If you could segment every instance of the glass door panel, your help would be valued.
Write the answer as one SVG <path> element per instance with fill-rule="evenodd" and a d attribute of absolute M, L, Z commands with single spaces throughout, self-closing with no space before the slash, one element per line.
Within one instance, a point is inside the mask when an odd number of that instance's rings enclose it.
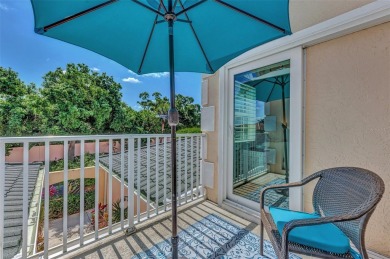
<path fill-rule="evenodd" d="M 259 203 L 259 195 L 262 188 L 271 185 L 289 182 L 289 163 L 288 159 L 289 141 L 290 81 L 290 61 L 284 61 L 275 64 L 234 75 L 234 100 L 233 165 L 233 194 L 254 202 Z M 265 199 L 265 204 L 288 208 L 288 191 L 269 191 Z"/>

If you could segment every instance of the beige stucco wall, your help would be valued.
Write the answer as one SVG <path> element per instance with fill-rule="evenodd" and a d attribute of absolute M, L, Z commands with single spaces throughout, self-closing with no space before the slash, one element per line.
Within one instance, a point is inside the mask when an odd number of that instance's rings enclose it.
<path fill-rule="evenodd" d="M 306 119 L 305 176 L 321 169 L 338 166 L 353 166 L 366 168 L 375 172 L 381 176 L 386 185 L 385 195 L 370 220 L 366 237 L 368 248 L 390 257 L 390 39 L 390 22 L 355 33 L 308 48 L 307 53 Z M 305 190 L 304 202 L 306 210 L 311 210 L 311 199 L 309 190 Z"/>
<path fill-rule="evenodd" d="M 374 2 L 374 0 L 290 0 L 289 8 L 291 29 L 293 33 L 311 26 L 342 14 L 360 7 L 369 3 Z"/>
<path fill-rule="evenodd" d="M 213 132 L 206 132 L 207 144 L 207 159 L 204 161 L 214 163 L 214 188 L 206 188 L 206 194 L 208 199 L 214 202 L 217 202 L 218 194 L 218 135 L 219 127 L 218 123 L 219 119 L 219 70 L 213 75 L 204 77 L 205 80 L 208 80 L 208 102 L 207 107 L 211 106 L 215 106 L 215 127 Z"/>

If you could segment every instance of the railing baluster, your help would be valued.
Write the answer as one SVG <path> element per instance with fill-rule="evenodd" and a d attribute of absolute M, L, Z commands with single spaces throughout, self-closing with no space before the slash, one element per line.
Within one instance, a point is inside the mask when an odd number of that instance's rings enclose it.
<path fill-rule="evenodd" d="M 157 137 L 156 140 L 155 153 L 156 151 L 155 158 L 156 162 L 155 167 L 155 174 L 156 194 L 155 201 L 156 207 L 155 212 L 156 210 L 156 215 L 158 215 L 159 201 L 159 137 Z"/>
<path fill-rule="evenodd" d="M 95 239 L 96 241 L 99 237 L 99 190 L 99 164 L 99 157 L 100 149 L 99 151 L 100 143 L 99 139 L 95 139 L 95 212 L 94 216 L 95 224 L 94 223 L 95 231 Z"/>
<path fill-rule="evenodd" d="M 6 168 L 5 165 L 5 147 L 6 143 L 0 142 L 0 211 L 3 212 L 4 210 L 4 203 L 5 183 L 5 172 Z M 4 257 L 3 253 L 4 229 L 4 213 L 0 213 L 0 258 Z"/>
<path fill-rule="evenodd" d="M 141 209 L 147 218 L 153 217 L 159 213 L 160 198 L 163 202 L 165 212 L 169 208 L 167 191 L 169 176 L 169 150 L 168 135 L 147 135 L 143 136 L 131 135 L 123 135 L 119 136 L 100 136 L 92 137 L 95 142 L 95 174 L 95 200 L 94 204 L 95 212 L 94 234 L 90 237 L 99 240 L 99 202 L 103 202 L 99 198 L 103 182 L 100 181 L 100 140 L 108 141 L 109 149 L 107 168 L 107 175 L 108 179 L 105 183 L 105 204 L 107 204 L 108 220 L 108 234 L 126 227 L 133 228 L 136 223 L 141 223 Z M 47 259 L 50 254 L 55 252 L 51 250 L 49 237 L 50 185 L 50 162 L 51 142 L 63 141 L 64 145 L 63 198 L 63 234 L 62 249 L 64 253 L 71 249 L 77 242 L 82 247 L 87 241 L 88 236 L 84 234 L 85 206 L 86 202 L 85 189 L 85 178 L 87 174 L 85 153 L 89 145 L 87 136 L 68 137 L 64 136 L 52 138 L 43 137 L 39 138 L 21 138 L 18 143 L 23 143 L 23 196 L 22 257 L 30 256 L 30 250 L 27 238 L 29 234 L 28 204 L 29 200 L 29 145 L 31 141 L 38 142 L 44 142 L 44 202 L 43 206 L 44 212 L 40 215 L 45 218 L 43 224 L 44 250 L 40 256 Z M 200 170 L 203 145 L 203 138 L 198 134 L 192 135 L 182 135 L 178 137 L 178 154 L 177 161 L 179 205 L 182 205 L 203 195 L 201 170 Z M 73 170 L 70 176 L 68 156 L 69 152 L 69 143 L 80 142 L 80 225 L 79 232 L 80 238 L 68 242 L 68 192 L 69 177 L 73 176 Z M 113 225 L 113 177 L 119 167 L 121 171 L 120 202 L 120 216 L 121 224 Z M 11 143 L 8 139 L 0 138 L 0 173 L 5 171 L 6 167 L 5 158 L 6 144 Z M 0 212 L 0 259 L 3 255 L 4 225 L 4 214 Z M 254 175 L 258 163 L 253 160 L 253 154 L 248 154 L 251 159 L 248 165 L 252 171 L 248 172 L 248 175 Z M 113 155 L 114 139 L 121 143 L 121 152 L 119 165 L 119 155 Z M 0 175 L 0 194 L 5 191 L 5 178 L 4 173 Z M 4 196 L 0 195 L 0 211 L 4 210 Z M 144 208 L 144 201 L 141 197 L 141 193 L 146 195 L 147 208 Z M 156 138 L 155 147 L 151 146 L 151 138 Z M 142 138 L 146 139 L 146 144 L 142 149 Z M 155 213 L 151 212 L 152 203 L 155 204 Z M 155 169 L 152 173 L 153 162 L 151 162 L 155 157 Z M 135 153 L 138 146 L 137 158 Z M 126 148 L 129 153 L 125 156 Z M 160 145 L 160 138 L 164 140 Z M 125 191 L 126 183 L 128 189 Z M 125 200 L 127 194 L 127 205 Z M 137 194 L 137 199 L 133 196 Z M 146 178 L 141 180 L 142 176 Z"/>
<path fill-rule="evenodd" d="M 182 139 L 181 137 L 177 137 L 179 138 L 178 145 L 178 156 L 179 160 L 177 164 L 178 182 L 175 184 L 177 184 L 178 192 L 178 206 L 182 205 L 181 204 L 181 181 L 182 169 L 181 171 L 182 165 Z"/>
<path fill-rule="evenodd" d="M 45 199 L 44 200 L 44 258 L 47 259 L 49 256 L 48 252 L 49 246 L 49 181 L 50 161 L 50 143 L 49 141 L 45 141 L 45 158 L 44 171 L 45 175 L 44 180 L 44 191 L 45 189 L 44 195 Z"/>
<path fill-rule="evenodd" d="M 194 150 L 193 144 L 194 146 L 193 137 L 192 135 L 191 137 L 191 152 L 190 150 L 191 154 L 191 164 L 190 162 L 191 168 L 191 179 L 190 177 L 191 181 L 191 202 L 193 199 L 193 190 L 194 188 L 193 183 L 193 179 L 194 169 L 193 171 L 194 165 L 194 158 L 193 154 Z"/>
<path fill-rule="evenodd" d="M 29 143 L 24 141 L 23 146 L 23 197 L 23 222 L 22 243 L 22 257 L 25 258 L 27 257 L 27 246 L 28 226 L 28 210 L 29 206 L 28 205 L 28 182 L 29 172 L 28 174 L 29 166 Z"/>
<path fill-rule="evenodd" d="M 199 181 L 200 183 L 199 175 L 201 174 L 200 171 L 200 164 L 199 153 L 203 151 L 199 149 L 199 142 L 202 140 L 201 137 L 196 137 L 196 186 L 197 190 L 196 193 L 196 197 L 197 199 L 199 195 L 201 195 L 199 187 Z"/>
<path fill-rule="evenodd" d="M 150 139 L 148 136 L 147 141 L 147 187 L 146 191 L 147 197 L 147 218 L 151 217 L 150 216 Z"/>
<path fill-rule="evenodd" d="M 84 207 L 85 199 L 84 201 L 85 195 L 84 196 L 85 183 L 85 154 L 84 156 L 85 150 L 85 141 L 81 139 L 80 146 L 80 241 L 79 239 L 81 247 L 84 243 Z"/>
<path fill-rule="evenodd" d="M 68 231 L 67 226 L 68 206 L 68 149 L 69 149 L 67 140 L 65 140 L 64 143 L 64 176 L 63 201 L 63 253 L 67 252 L 67 237 Z"/>
<path fill-rule="evenodd" d="M 134 165 L 135 167 L 134 160 L 134 138 L 129 138 L 128 141 L 128 222 L 129 228 L 133 227 L 134 225 Z"/>
<path fill-rule="evenodd" d="M 109 140 L 109 167 L 108 186 L 108 227 L 109 233 L 111 236 L 112 232 L 112 184 L 113 164 L 113 159 L 112 155 L 113 147 L 113 140 L 111 137 Z"/>
<path fill-rule="evenodd" d="M 120 204 L 121 208 L 121 213 L 120 217 L 121 223 L 121 228 L 123 231 L 124 227 L 124 170 L 125 172 L 124 166 L 124 162 L 125 142 L 123 137 L 121 140 L 121 184 L 120 188 L 121 196 Z"/>
<path fill-rule="evenodd" d="M 167 195 L 166 191 L 167 187 L 167 137 L 164 137 L 163 155 L 164 169 L 164 211 L 167 211 L 166 197 Z"/>
<path fill-rule="evenodd" d="M 138 150 L 137 159 L 137 221 L 139 224 L 140 220 L 140 202 L 141 190 L 140 181 L 141 173 L 140 175 L 141 161 L 141 139 L 139 136 L 137 146 Z"/>
<path fill-rule="evenodd" d="M 187 137 L 184 138 L 185 143 L 184 141 L 185 147 L 185 203 L 187 203 L 187 194 L 188 190 L 187 186 L 188 182 L 187 180 L 188 174 L 188 158 Z"/>

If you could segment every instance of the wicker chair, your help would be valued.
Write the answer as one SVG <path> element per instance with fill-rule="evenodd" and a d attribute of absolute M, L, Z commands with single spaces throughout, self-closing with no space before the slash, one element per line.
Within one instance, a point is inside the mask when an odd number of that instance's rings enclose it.
<path fill-rule="evenodd" d="M 263 230 L 265 227 L 278 259 L 288 258 L 288 251 L 323 258 L 354 258 L 351 252 L 343 254 L 336 254 L 288 241 L 288 235 L 291 230 L 296 227 L 314 225 L 326 223 L 334 223 L 350 240 L 359 252 L 361 257 L 365 259 L 368 257 L 365 245 L 365 233 L 367 222 L 375 209 L 383 194 L 385 188 L 383 180 L 373 172 L 360 168 L 344 167 L 328 169 L 318 172 L 306 178 L 299 182 L 279 185 L 270 186 L 263 189 L 260 195 L 260 208 L 261 212 L 260 229 L 260 254 L 263 255 Z M 314 190 L 313 197 L 313 205 L 315 212 L 322 217 L 314 219 L 305 219 L 293 220 L 286 223 L 281 236 L 276 226 L 270 213 L 264 209 L 264 196 L 267 191 L 273 189 L 283 189 L 294 187 L 302 186 L 318 178 L 319 178 Z"/>

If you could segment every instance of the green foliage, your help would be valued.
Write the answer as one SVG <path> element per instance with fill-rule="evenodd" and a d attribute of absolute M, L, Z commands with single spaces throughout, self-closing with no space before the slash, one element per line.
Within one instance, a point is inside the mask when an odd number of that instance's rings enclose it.
<path fill-rule="evenodd" d="M 197 133 L 201 133 L 201 129 L 198 127 L 193 127 L 191 128 L 184 128 L 177 131 L 178 134 L 184 134 Z"/>
<path fill-rule="evenodd" d="M 80 212 L 80 182 L 79 178 L 74 180 L 69 180 L 68 185 L 68 216 Z M 49 218 L 54 219 L 63 218 L 63 182 L 54 185 L 59 191 L 53 196 L 49 200 Z M 88 210 L 94 208 L 95 198 L 95 193 L 94 189 L 88 187 L 94 187 L 95 183 L 95 179 L 90 179 L 86 178 L 84 184 L 85 188 L 84 197 L 84 210 Z"/>
<path fill-rule="evenodd" d="M 105 73 L 97 73 L 84 64 L 68 64 L 65 69 L 59 68 L 44 75 L 42 85 L 39 89 L 34 84 L 27 85 L 19 79 L 18 75 L 14 70 L 0 67 L 0 132 L 1 136 L 44 135 L 100 134 L 123 133 L 135 133 L 142 134 L 167 133 L 171 130 L 168 125 L 166 116 L 170 107 L 168 98 L 156 92 L 151 95 L 146 92 L 141 93 L 139 104 L 142 109 L 138 111 L 134 110 L 122 101 L 121 85 Z M 176 105 L 179 112 L 180 122 L 177 128 L 181 129 L 195 127 L 199 127 L 200 121 L 200 106 L 193 103 L 195 99 L 178 94 L 176 98 Z M 69 161 L 74 160 L 74 142 L 69 142 Z M 13 147 L 7 145 L 7 150 Z"/>
<path fill-rule="evenodd" d="M 64 170 L 64 161 L 65 160 L 61 159 L 59 160 L 58 160 L 50 162 L 49 172 L 57 171 L 61 171 Z M 87 167 L 94 166 L 95 164 L 94 160 L 95 156 L 92 154 L 85 154 L 84 159 L 84 166 Z M 73 161 L 69 160 L 68 163 L 68 169 L 73 169 L 80 168 L 80 157 L 75 157 L 75 159 Z"/>
<path fill-rule="evenodd" d="M 18 78 L 18 74 L 10 69 L 7 69 L 0 67 L 0 134 L 3 136 L 11 136 L 34 135 L 38 134 L 41 132 L 45 132 L 47 120 L 44 113 L 46 105 L 45 100 L 41 99 L 38 92 L 35 87 L 35 85 L 26 85 Z"/>
<path fill-rule="evenodd" d="M 57 197 L 53 199 L 50 199 L 49 204 L 49 218 L 51 219 L 55 219 L 62 218 L 63 216 L 63 197 Z M 68 215 L 70 215 L 81 212 L 80 211 L 80 195 L 78 194 L 68 194 Z M 84 210 L 88 210 L 94 208 L 95 192 L 93 191 L 89 191 L 91 192 L 85 192 L 84 209 Z"/>
<path fill-rule="evenodd" d="M 176 106 L 179 113 L 179 122 L 178 129 L 182 128 L 195 127 L 200 127 L 200 105 L 193 103 L 194 99 L 191 97 L 189 97 L 178 94 L 176 97 Z M 146 92 L 142 92 L 139 96 L 141 100 L 137 103 L 144 109 L 139 112 L 147 112 L 147 116 L 151 119 L 154 115 L 157 118 L 162 115 L 167 115 L 170 107 L 169 99 L 166 97 L 162 97 L 161 93 L 156 92 L 152 94 L 155 100 L 150 99 L 150 95 Z M 167 133 L 170 131 L 167 123 L 166 118 L 159 118 L 162 133 Z M 158 131 L 148 132 L 149 133 L 157 133 Z M 155 124 L 157 122 L 155 120 L 151 123 Z M 157 130 L 156 126 L 152 129 Z"/>
<path fill-rule="evenodd" d="M 120 222 L 121 218 L 121 212 L 120 199 L 112 204 L 112 222 L 115 223 Z M 124 212 L 124 219 L 127 219 L 128 215 L 128 211 L 125 207 Z"/>
<path fill-rule="evenodd" d="M 180 120 L 178 127 L 180 129 L 181 128 L 194 127 L 199 127 L 200 125 L 200 105 L 198 104 L 193 104 L 194 100 L 192 97 L 184 96 L 180 94 L 176 95 L 176 105 L 179 112 Z"/>
<path fill-rule="evenodd" d="M 98 73 L 93 71 L 87 66 L 83 64 L 68 64 L 65 70 L 58 68 L 54 71 L 48 72 L 44 77 L 41 92 L 42 97 L 50 104 L 47 115 L 50 119 L 49 127 L 53 134 L 92 134 L 113 131 L 111 124 L 121 111 L 122 105 L 121 85 L 115 82 L 112 77 L 106 75 L 106 73 Z"/>

